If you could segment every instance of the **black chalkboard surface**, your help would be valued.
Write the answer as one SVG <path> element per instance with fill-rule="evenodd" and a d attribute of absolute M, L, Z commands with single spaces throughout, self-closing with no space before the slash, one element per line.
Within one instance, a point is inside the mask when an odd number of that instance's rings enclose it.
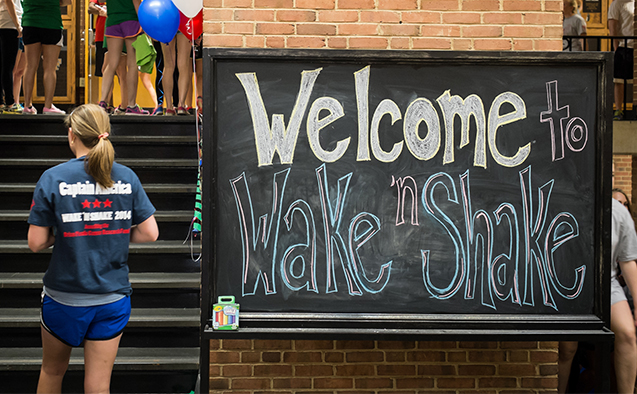
<path fill-rule="evenodd" d="M 405 328 L 495 328 L 547 330 L 602 330 L 608 318 L 608 274 L 603 265 L 609 246 L 611 133 L 610 118 L 612 83 L 609 73 L 610 55 L 602 53 L 528 53 L 265 50 L 210 50 L 205 51 L 204 187 L 204 259 L 203 324 L 209 323 L 210 307 L 219 296 L 232 295 L 241 306 L 241 331 L 248 329 L 316 329 Z"/>

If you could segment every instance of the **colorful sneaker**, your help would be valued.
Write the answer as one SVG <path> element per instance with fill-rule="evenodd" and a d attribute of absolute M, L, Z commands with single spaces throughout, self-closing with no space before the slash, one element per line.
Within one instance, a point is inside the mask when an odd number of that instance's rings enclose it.
<path fill-rule="evenodd" d="M 105 101 L 101 101 L 97 104 L 108 114 L 110 114 L 109 107 L 109 106 Z"/>
<path fill-rule="evenodd" d="M 14 103 L 12 106 L 5 109 L 5 112 L 11 114 L 21 114 L 24 108 L 18 103 Z"/>
<path fill-rule="evenodd" d="M 163 115 L 163 108 L 161 107 L 156 107 L 150 114 L 150 116 L 159 116 Z"/>
<path fill-rule="evenodd" d="M 613 120 L 614 120 L 620 121 L 618 120 L 623 120 L 624 115 L 622 110 L 616 110 L 614 111 Z"/>
<path fill-rule="evenodd" d="M 1 114 L 6 111 L 6 105 L 4 104 L 0 104 L 0 114 Z"/>
<path fill-rule="evenodd" d="M 126 110 L 125 115 L 149 115 L 149 111 L 143 109 L 137 104 L 133 107 L 127 107 Z"/>
<path fill-rule="evenodd" d="M 173 108 L 167 108 L 165 112 L 165 116 L 175 116 L 176 114 L 176 110 Z"/>
<path fill-rule="evenodd" d="M 51 105 L 51 108 L 48 108 L 44 107 L 43 110 L 43 114 L 50 115 L 65 115 L 66 113 L 65 111 L 61 110 L 53 105 Z"/>
<path fill-rule="evenodd" d="M 187 107 L 186 109 L 190 115 L 195 115 L 196 111 L 195 108 L 191 107 Z"/>
<path fill-rule="evenodd" d="M 119 106 L 113 110 L 112 113 L 114 115 L 124 115 L 126 112 L 126 108 L 124 108 L 120 106 Z"/>
<path fill-rule="evenodd" d="M 177 115 L 189 115 L 187 108 L 181 106 L 177 108 Z"/>
<path fill-rule="evenodd" d="M 35 107 L 31 106 L 29 107 L 25 107 L 22 112 L 22 114 L 30 114 L 34 115 L 37 114 L 37 110 Z"/>

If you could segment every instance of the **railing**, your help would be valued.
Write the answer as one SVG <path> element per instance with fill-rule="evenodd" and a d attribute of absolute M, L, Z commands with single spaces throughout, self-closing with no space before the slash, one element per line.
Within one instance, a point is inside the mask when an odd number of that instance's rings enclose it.
<path fill-rule="evenodd" d="M 629 41 L 637 40 L 637 36 L 592 36 L 589 35 L 585 36 L 563 36 L 566 46 L 564 47 L 564 51 L 573 51 L 573 41 L 577 39 L 583 40 L 583 51 L 600 51 L 602 47 L 602 42 L 606 41 L 609 43 L 605 47 L 614 52 L 615 50 L 613 41 L 618 40 L 621 47 L 633 48 L 633 43 L 629 43 Z M 627 101 L 627 95 L 628 89 L 624 88 L 623 90 L 623 106 L 622 110 L 626 115 Z M 630 82 L 632 85 L 632 78 L 628 79 L 624 78 L 624 87 Z"/>

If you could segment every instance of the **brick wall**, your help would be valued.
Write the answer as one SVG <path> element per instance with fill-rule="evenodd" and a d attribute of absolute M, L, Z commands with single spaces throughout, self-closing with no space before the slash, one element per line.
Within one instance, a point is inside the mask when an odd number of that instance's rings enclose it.
<path fill-rule="evenodd" d="M 633 177 L 632 178 L 633 160 L 633 155 L 613 155 L 613 161 L 615 165 L 615 169 L 614 186 L 623 190 L 628 196 L 632 203 Z"/>
<path fill-rule="evenodd" d="M 414 393 L 418 392 L 507 393 L 555 392 L 557 385 L 557 342 L 438 342 L 310 341 L 212 340 L 211 344 L 210 392 L 245 393 L 267 392 L 290 393 Z M 562 50 L 562 0 L 204 0 L 204 47 L 219 47 L 362 49 L 499 50 Z"/>
<path fill-rule="evenodd" d="M 554 392 L 557 385 L 557 342 L 453 342 L 371 341 L 213 340 L 211 344 L 210 392 L 227 393 L 277 392 L 282 393 L 416 393 L 525 393 Z"/>

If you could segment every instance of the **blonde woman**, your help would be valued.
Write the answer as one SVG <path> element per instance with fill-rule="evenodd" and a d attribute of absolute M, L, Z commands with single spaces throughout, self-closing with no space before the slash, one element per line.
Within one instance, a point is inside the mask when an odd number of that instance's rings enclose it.
<path fill-rule="evenodd" d="M 45 171 L 36 185 L 29 219 L 28 246 L 35 253 L 54 245 L 49 266 L 43 278 L 41 325 L 43 356 L 37 392 L 61 392 L 62 380 L 67 369 L 72 347 L 84 346 L 85 375 L 84 392 L 110 392 L 110 378 L 122 332 L 129 319 L 131 286 L 128 277 L 127 263 L 129 243 L 150 242 L 157 240 L 158 230 L 154 215 L 155 209 L 146 195 L 138 178 L 131 169 L 114 162 L 114 151 L 110 141 L 110 125 L 108 116 L 98 105 L 86 104 L 74 110 L 66 119 L 69 146 L 76 158 Z"/>

